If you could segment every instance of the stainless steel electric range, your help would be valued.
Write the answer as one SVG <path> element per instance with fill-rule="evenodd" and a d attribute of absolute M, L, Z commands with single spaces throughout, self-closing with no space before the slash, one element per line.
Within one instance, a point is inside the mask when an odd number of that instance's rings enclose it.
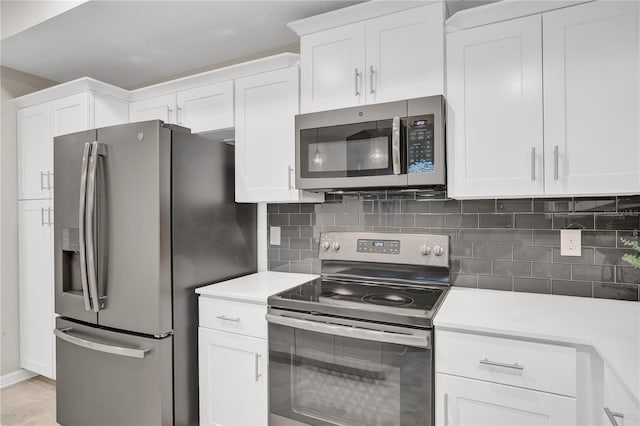
<path fill-rule="evenodd" d="M 428 425 L 433 425 L 433 341 L 432 318 L 445 297 L 449 284 L 449 237 L 440 235 L 338 232 L 321 233 L 319 252 L 321 263 L 321 277 L 268 298 L 270 425 Z"/>

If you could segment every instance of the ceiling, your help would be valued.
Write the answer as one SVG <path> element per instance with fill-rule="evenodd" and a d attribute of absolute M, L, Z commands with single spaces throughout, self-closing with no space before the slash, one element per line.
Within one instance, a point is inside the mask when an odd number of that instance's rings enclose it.
<path fill-rule="evenodd" d="M 52 18 L 3 39 L 0 48 L 0 62 L 5 66 L 59 82 L 63 82 L 87 76 L 125 88 L 133 88 L 209 67 L 269 51 L 295 50 L 298 36 L 285 25 L 289 22 L 355 4 L 362 1 L 237 1 L 118 1 L 92 0 L 72 8 Z"/>

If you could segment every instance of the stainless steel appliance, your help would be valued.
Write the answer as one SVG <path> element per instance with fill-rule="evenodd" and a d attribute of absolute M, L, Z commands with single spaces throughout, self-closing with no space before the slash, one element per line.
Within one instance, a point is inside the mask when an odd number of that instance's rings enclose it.
<path fill-rule="evenodd" d="M 295 120 L 296 130 L 296 188 L 319 191 L 396 187 L 444 189 L 446 182 L 444 120 L 444 99 L 441 95 L 401 101 L 361 106 L 328 111 L 297 115 Z"/>
<path fill-rule="evenodd" d="M 63 425 L 189 425 L 198 423 L 197 304 L 194 288 L 200 285 L 250 273 L 256 270 L 256 206 L 234 204 L 233 147 L 190 134 L 188 129 L 168 126 L 159 121 L 149 121 L 80 132 L 54 139 L 55 205 L 55 312 L 61 316 L 56 320 L 57 394 L 57 421 Z"/>
<path fill-rule="evenodd" d="M 268 298 L 270 425 L 432 425 L 434 421 L 433 408 L 434 394 L 432 318 L 446 294 L 449 284 L 449 236 L 409 234 L 329 232 L 321 234 L 320 251 L 322 277 Z"/>

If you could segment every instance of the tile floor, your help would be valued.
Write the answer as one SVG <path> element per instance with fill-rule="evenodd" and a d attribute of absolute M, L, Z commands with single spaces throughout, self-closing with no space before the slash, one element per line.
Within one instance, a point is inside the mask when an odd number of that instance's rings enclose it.
<path fill-rule="evenodd" d="M 57 425 L 55 418 L 55 407 L 56 403 L 55 394 L 55 382 L 39 376 L 33 378 L 7 387 L 0 390 L 0 426 L 26 425 L 39 426 L 50 426 Z"/>

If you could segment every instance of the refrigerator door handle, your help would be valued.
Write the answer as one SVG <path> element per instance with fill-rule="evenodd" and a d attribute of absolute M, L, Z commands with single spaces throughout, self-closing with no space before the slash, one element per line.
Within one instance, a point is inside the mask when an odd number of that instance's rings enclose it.
<path fill-rule="evenodd" d="M 87 142 L 84 146 L 82 161 L 79 204 L 79 244 L 80 266 L 80 273 L 85 310 L 91 310 L 91 302 L 90 302 L 88 285 L 87 270 L 85 228 L 86 195 L 87 175 L 89 157 L 91 150 L 91 143 Z"/>
<path fill-rule="evenodd" d="M 91 304 L 94 312 L 99 312 L 101 308 L 100 299 L 98 292 L 98 269 L 96 263 L 97 250 L 95 245 L 96 235 L 95 213 L 97 185 L 97 169 L 100 156 L 104 156 L 105 152 L 104 145 L 98 141 L 94 141 L 92 145 L 87 182 L 87 205 L 85 214 L 86 228 L 86 242 L 87 248 L 86 252 L 87 264 L 87 275 L 89 286 L 89 292 L 91 299 Z"/>
<path fill-rule="evenodd" d="M 73 329 L 69 326 L 68 328 L 58 329 L 54 329 L 54 335 L 59 338 L 69 343 L 89 349 L 116 355 L 137 358 L 145 358 L 150 351 L 150 349 L 142 349 L 123 347 L 105 344 L 89 340 L 74 336 L 67 333 Z"/>

